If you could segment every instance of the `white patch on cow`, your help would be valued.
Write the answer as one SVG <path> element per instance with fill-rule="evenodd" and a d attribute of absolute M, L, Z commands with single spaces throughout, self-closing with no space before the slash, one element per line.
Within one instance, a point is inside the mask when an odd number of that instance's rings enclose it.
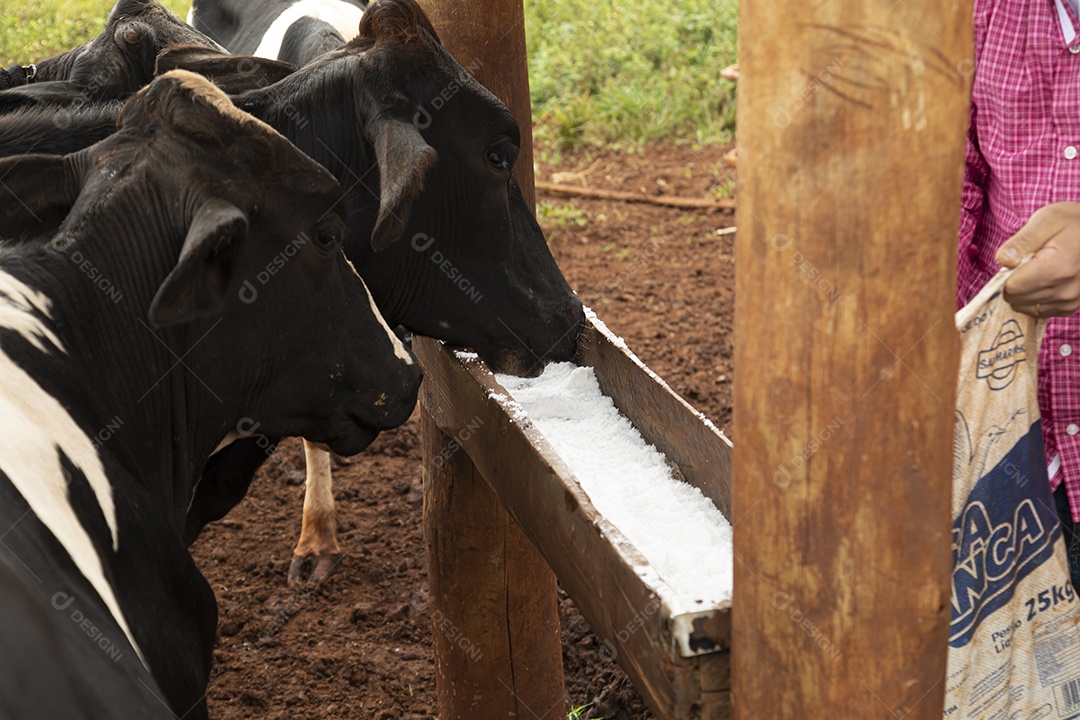
<path fill-rule="evenodd" d="M 27 341 L 43 352 L 49 351 L 43 341 L 47 340 L 50 344 L 63 351 L 60 341 L 32 312 L 36 310 L 47 317 L 50 316 L 51 303 L 46 295 L 26 285 L 9 274 L 0 271 L 0 293 L 7 302 L 0 302 L 0 326 L 17 332 Z"/>
<path fill-rule="evenodd" d="M 194 15 L 195 11 L 194 2 L 187 13 L 186 20 L 187 24 L 193 26 Z"/>
<path fill-rule="evenodd" d="M 369 289 L 360 276 L 352 262 L 348 258 L 344 258 L 351 270 L 360 278 L 368 298 L 371 309 L 376 318 L 389 337 L 396 356 L 407 364 L 412 365 L 414 361 L 411 355 L 399 338 L 388 325 L 375 303 Z"/>
<path fill-rule="evenodd" d="M 306 481 L 304 507 L 304 514 L 310 516 L 312 512 L 317 510 L 324 514 L 330 514 L 334 512 L 335 504 L 332 489 L 332 477 L 330 459 L 330 453 L 304 440 L 304 446 L 306 465 Z"/>
<path fill-rule="evenodd" d="M 146 661 L 130 630 L 111 585 L 106 578 L 102 562 L 88 534 L 79 521 L 70 502 L 67 479 L 61 463 L 61 452 L 84 474 L 97 500 L 111 533 L 113 550 L 118 547 L 118 534 L 112 489 L 94 444 L 60 402 L 48 393 L 0 348 L 0 470 L 7 476 L 35 514 L 63 546 L 82 573 L 95 589 L 145 665 Z M 0 328 L 15 331 L 42 352 L 64 351 L 60 341 L 39 316 L 50 317 L 50 300 L 45 296 L 0 269 Z"/>
<path fill-rule="evenodd" d="M 329 23 L 339 32 L 346 41 L 356 36 L 363 11 L 356 6 L 342 0 L 301 0 L 281 13 L 272 23 L 253 54 L 257 56 L 273 59 L 278 59 L 285 35 L 292 24 L 304 17 L 309 17 Z"/>

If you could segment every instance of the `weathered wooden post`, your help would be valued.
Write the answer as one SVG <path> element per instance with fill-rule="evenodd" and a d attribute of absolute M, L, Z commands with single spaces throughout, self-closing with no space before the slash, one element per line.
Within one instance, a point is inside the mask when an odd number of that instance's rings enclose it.
<path fill-rule="evenodd" d="M 496 718 L 560 719 L 566 716 L 556 581 L 547 564 L 502 507 L 457 440 L 440 429 L 425 411 L 422 420 L 425 468 L 424 519 L 435 648 L 439 717 L 445 720 Z M 446 47 L 465 68 L 509 107 L 520 123 L 522 146 L 514 175 L 530 207 L 535 205 L 530 102 L 522 0 L 479 0 L 463 3 L 447 0 L 420 0 Z"/>
<path fill-rule="evenodd" d="M 876 0 L 821 3 L 782 0 L 740 3 L 739 188 L 737 266 L 734 505 L 736 570 L 733 609 L 733 702 L 737 718 L 941 718 L 950 602 L 950 487 L 958 343 L 953 324 L 956 240 L 972 52 L 970 1 Z"/>

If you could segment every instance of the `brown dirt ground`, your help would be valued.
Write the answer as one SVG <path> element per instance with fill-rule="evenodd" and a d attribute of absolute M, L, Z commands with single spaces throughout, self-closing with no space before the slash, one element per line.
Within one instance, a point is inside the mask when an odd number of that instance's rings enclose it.
<path fill-rule="evenodd" d="M 430 623 L 425 601 L 426 576 L 420 502 L 421 464 L 416 413 L 407 425 L 381 436 L 363 455 L 337 463 L 334 478 L 344 560 L 328 581 L 319 587 L 287 588 L 285 580 L 293 545 L 298 537 L 303 493 L 303 457 L 299 440 L 287 440 L 260 472 L 247 498 L 226 518 L 208 528 L 192 550 L 216 594 L 220 611 L 219 636 L 209 694 L 210 713 L 216 718 L 332 718 L 406 720 L 437 717 Z M 729 432 L 731 412 L 734 235 L 715 232 L 734 223 L 731 212 L 681 210 L 649 205 L 540 195 L 541 218 L 557 261 L 584 301 L 680 394 Z M 639 153 L 570 158 L 539 169 L 541 179 L 656 195 L 711 197 L 733 186 L 733 172 L 722 162 L 724 148 L 652 147 Z M 599 642 L 568 597 L 562 596 L 560 609 L 567 690 L 571 707 L 588 706 L 582 717 L 627 720 L 654 718 L 619 667 L 599 652 Z"/>

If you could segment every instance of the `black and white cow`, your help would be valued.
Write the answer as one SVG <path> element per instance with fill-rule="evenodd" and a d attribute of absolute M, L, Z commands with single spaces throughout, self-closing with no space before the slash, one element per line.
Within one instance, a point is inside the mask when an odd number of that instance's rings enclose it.
<path fill-rule="evenodd" d="M 519 374 L 538 373 L 545 362 L 572 358 L 583 317 L 582 305 L 557 268 L 543 235 L 511 174 L 521 140 L 517 122 L 507 108 L 468 74 L 442 46 L 427 17 L 413 0 L 375 0 L 364 13 L 356 37 L 343 47 L 324 54 L 278 82 L 233 96 L 237 105 L 271 125 L 333 173 L 346 189 L 349 233 L 345 252 L 366 281 L 389 324 L 475 349 L 495 370 Z M 308 443 L 309 472 L 303 524 L 290 573 L 291 580 L 325 577 L 339 557 L 328 456 Z M 243 496 L 256 469 L 266 459 L 265 442 L 242 438 L 211 459 L 189 514 L 187 539 L 192 542 L 206 523 L 221 517 Z M 162 52 L 158 64 L 171 67 L 176 61 L 198 72 L 208 65 L 216 74 L 254 72 L 258 59 L 181 48 Z M 243 6 L 224 1 L 234 34 L 238 34 Z M 210 11 L 206 0 L 199 0 L 196 15 Z"/>
<path fill-rule="evenodd" d="M 295 74 L 270 87 L 236 96 L 238 105 L 282 130 L 295 144 L 330 169 L 349 190 L 351 240 L 346 251 L 368 283 L 387 320 L 416 332 L 474 348 L 500 372 L 536 373 L 546 361 L 567 359 L 574 355 L 582 305 L 559 272 L 541 232 L 511 175 L 521 139 L 518 125 L 508 109 L 478 83 L 445 51 L 425 14 L 413 0 L 376 0 L 363 14 L 356 39 L 309 62 Z M 283 46 L 319 51 L 338 45 L 340 37 L 298 21 L 316 8 L 348 4 L 314 2 L 274 3 L 269 33 L 253 13 L 267 1 L 247 6 L 232 0 L 197 0 L 192 22 L 234 52 L 271 52 L 288 19 Z M 303 525 L 289 579 L 323 578 L 339 557 L 328 456 L 307 443 L 308 472 Z M 404 190 L 405 204 L 387 203 L 387 189 Z M 289 55 L 289 62 L 307 62 L 306 55 Z"/>
<path fill-rule="evenodd" d="M 355 36 L 367 2 L 343 0 L 240 0 L 194 0 L 188 20 L 191 25 L 234 53 L 276 59 L 297 65 L 304 65 L 326 52 L 337 49 Z"/>
<path fill-rule="evenodd" d="M 0 245 L 0 597 L 4 598 L 1 627 L 11 627 L 10 613 L 23 612 L 18 631 L 0 636 L 0 669 L 38 658 L 59 664 L 33 667 L 34 683 L 25 683 L 24 673 L 0 671 L 0 717 L 207 717 L 204 697 L 216 627 L 216 601 L 182 541 L 189 506 L 214 450 L 240 433 L 256 431 L 272 438 L 302 434 L 346 455 L 361 451 L 381 431 L 407 420 L 419 387 L 419 367 L 379 315 L 364 284 L 342 254 L 346 207 L 339 182 L 266 125 L 239 111 L 202 76 L 176 71 L 160 78 L 126 103 L 117 135 L 68 156 L 29 155 L 0 161 L 0 224 L 18 226 L 67 211 L 55 237 Z"/>
<path fill-rule="evenodd" d="M 41 105 L 67 105 L 79 103 L 97 103 L 125 98 L 148 83 L 154 75 L 157 56 L 165 48 L 180 45 L 222 50 L 221 46 L 193 28 L 155 0 L 118 0 L 107 19 L 104 29 L 97 37 L 71 50 L 26 66 L 17 65 L 0 71 L 0 114 L 22 107 Z M 277 80 L 296 69 L 287 63 L 259 63 L 256 78 L 250 73 L 242 78 L 243 84 L 230 87 L 219 83 L 228 92 L 238 91 Z"/>

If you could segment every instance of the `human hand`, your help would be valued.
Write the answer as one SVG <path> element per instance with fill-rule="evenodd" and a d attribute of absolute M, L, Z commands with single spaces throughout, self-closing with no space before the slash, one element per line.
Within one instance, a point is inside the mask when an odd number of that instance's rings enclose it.
<path fill-rule="evenodd" d="M 1015 268 L 1026 255 L 1034 253 L 1033 257 L 1010 277 L 1005 286 L 1004 297 L 1016 311 L 1037 317 L 1072 315 L 1080 306 L 1080 202 L 1061 202 L 1045 206 L 1034 213 L 1025 225 L 998 250 L 995 260 L 1004 267 Z"/>

